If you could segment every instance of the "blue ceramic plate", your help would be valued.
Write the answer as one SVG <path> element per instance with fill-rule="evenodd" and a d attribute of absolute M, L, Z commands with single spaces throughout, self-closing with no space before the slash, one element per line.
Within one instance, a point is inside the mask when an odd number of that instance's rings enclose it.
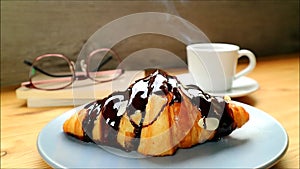
<path fill-rule="evenodd" d="M 286 132 L 279 122 L 265 112 L 248 105 L 235 102 L 243 107 L 250 113 L 250 120 L 241 128 L 236 130 L 229 136 L 224 138 L 217 142 L 210 142 L 198 145 L 188 149 L 180 149 L 174 156 L 160 157 L 136 158 L 129 158 L 116 155 L 109 152 L 93 144 L 87 144 L 76 141 L 69 138 L 63 133 L 62 128 L 64 121 L 74 113 L 81 109 L 82 106 L 73 109 L 56 118 L 43 128 L 38 137 L 37 142 L 38 151 L 42 157 L 51 167 L 58 168 L 263 168 L 270 167 L 280 160 L 286 151 L 288 146 L 288 137 Z"/>

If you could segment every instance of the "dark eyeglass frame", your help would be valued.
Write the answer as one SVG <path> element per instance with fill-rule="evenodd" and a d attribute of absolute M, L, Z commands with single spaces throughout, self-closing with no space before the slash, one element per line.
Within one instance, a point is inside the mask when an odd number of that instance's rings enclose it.
<path fill-rule="evenodd" d="M 86 70 L 83 70 L 83 72 L 75 73 L 75 66 L 74 62 L 64 55 L 60 54 L 46 54 L 36 57 L 32 63 L 28 61 L 24 61 L 24 63 L 31 66 L 30 71 L 34 69 L 38 71 L 43 74 L 53 77 L 61 77 L 58 79 L 42 80 L 33 83 L 33 79 L 32 81 L 33 76 L 30 74 L 29 80 L 28 82 L 24 82 L 20 85 L 26 87 L 36 89 L 49 91 L 56 90 L 60 90 L 65 88 L 69 86 L 74 83 L 75 80 L 84 80 L 89 78 L 90 79 L 98 83 L 102 83 L 111 81 L 116 79 L 121 76 L 124 72 L 124 70 L 123 69 L 119 69 L 102 71 L 97 72 L 97 74 L 104 75 L 113 74 L 117 74 L 118 75 L 113 78 L 108 80 L 98 80 L 90 76 L 89 68 L 90 64 L 89 64 L 91 60 L 94 55 L 100 52 L 109 52 L 113 54 L 117 59 L 120 64 L 121 60 L 118 54 L 112 50 L 108 48 L 101 48 L 95 50 L 91 52 L 85 60 L 86 66 Z M 67 62 L 71 72 L 71 76 L 70 74 L 66 75 L 53 75 L 35 66 L 34 66 L 37 61 L 47 57 L 58 57 L 63 59 Z M 35 85 L 36 84 L 45 84 L 50 82 L 59 81 L 65 81 L 71 81 L 65 85 L 61 87 L 55 88 L 41 88 Z M 98 70 L 110 60 L 112 59 L 112 56 L 109 56 L 108 58 L 102 61 L 99 65 L 97 70 Z"/>

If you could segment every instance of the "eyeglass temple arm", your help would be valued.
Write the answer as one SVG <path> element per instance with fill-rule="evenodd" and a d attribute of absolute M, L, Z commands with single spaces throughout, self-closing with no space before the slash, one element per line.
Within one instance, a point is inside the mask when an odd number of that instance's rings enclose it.
<path fill-rule="evenodd" d="M 28 60 L 24 60 L 24 63 L 29 66 L 33 66 L 34 69 L 40 72 L 41 73 L 51 77 L 69 77 L 73 75 L 54 75 L 47 72 L 37 67 L 32 65 L 33 64 L 29 61 Z"/>
<path fill-rule="evenodd" d="M 65 78 L 54 79 L 40 80 L 35 82 L 35 84 L 44 84 L 56 82 L 61 82 L 70 81 L 72 77 L 63 77 Z M 96 74 L 104 76 L 113 74 L 114 73 L 119 72 L 119 76 L 116 77 L 116 78 L 123 74 L 124 72 L 124 70 L 122 69 L 118 69 L 114 70 L 110 70 L 98 72 L 96 72 Z M 21 86 L 24 86 L 30 88 L 34 88 L 31 82 L 29 81 L 27 82 L 25 82 L 21 83 Z M 81 72 L 81 74 L 79 76 L 80 79 L 76 79 L 79 80 L 83 80 L 87 78 L 88 77 L 84 76 L 84 72 Z M 102 82 L 104 82 L 111 81 L 109 80 L 105 81 Z"/>
<path fill-rule="evenodd" d="M 97 69 L 98 70 L 94 70 L 96 71 L 100 70 L 101 66 L 102 67 L 107 63 L 113 58 L 112 56 L 108 56 L 108 57 L 104 59 L 104 61 L 100 63 Z"/>

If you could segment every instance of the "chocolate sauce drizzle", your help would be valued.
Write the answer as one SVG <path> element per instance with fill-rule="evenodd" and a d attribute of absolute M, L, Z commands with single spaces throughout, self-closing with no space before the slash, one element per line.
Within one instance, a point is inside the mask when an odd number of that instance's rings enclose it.
<path fill-rule="evenodd" d="M 142 128 L 153 124 L 160 115 L 166 105 L 163 106 L 160 112 L 151 122 L 143 125 L 146 112 L 145 112 L 149 96 L 153 94 L 165 96 L 170 92 L 172 92 L 173 96 L 172 100 L 168 103 L 170 107 L 175 103 L 181 103 L 183 93 L 179 90 L 185 90 L 194 89 L 199 91 L 199 94 L 195 96 L 188 96 L 194 106 L 197 106 L 201 113 L 201 117 L 214 117 L 220 120 L 219 127 L 217 128 L 215 136 L 212 140 L 217 140 L 221 137 L 230 134 L 235 128 L 232 117 L 232 113 L 225 102 L 224 99 L 213 97 L 201 90 L 198 86 L 192 85 L 184 86 L 180 84 L 175 76 L 167 75 L 164 71 L 158 70 L 152 74 L 142 79 L 138 80 L 130 86 L 127 90 L 115 92 L 103 99 L 88 104 L 84 107 L 88 112 L 82 123 L 84 134 L 83 141 L 91 142 L 95 142 L 96 144 L 107 145 L 123 149 L 127 151 L 137 150 L 139 143 L 139 139 L 141 135 Z M 120 121 L 123 115 L 118 113 L 120 106 L 123 102 L 127 103 L 126 107 L 126 111 L 129 118 L 137 111 L 141 112 L 142 117 L 138 125 L 131 119 L 129 120 L 134 128 L 134 138 L 130 146 L 123 148 L 117 141 L 117 133 L 118 135 Z M 101 140 L 94 140 L 92 133 L 94 126 L 96 120 L 100 120 L 101 129 Z M 102 115 L 99 115 L 101 111 Z"/>
<path fill-rule="evenodd" d="M 218 140 L 222 137 L 230 134 L 236 127 L 234 123 L 233 114 L 233 113 L 224 99 L 220 97 L 214 97 L 206 93 L 197 86 L 195 85 L 187 85 L 187 86 L 186 90 L 191 89 L 195 89 L 199 91 L 200 92 L 198 96 L 195 96 L 191 98 L 193 105 L 197 106 L 201 113 L 201 116 L 204 117 L 204 126 L 206 126 L 205 122 L 205 118 L 209 117 L 213 117 L 218 119 L 219 121 L 219 125 L 213 138 L 212 137 L 212 141 Z"/>

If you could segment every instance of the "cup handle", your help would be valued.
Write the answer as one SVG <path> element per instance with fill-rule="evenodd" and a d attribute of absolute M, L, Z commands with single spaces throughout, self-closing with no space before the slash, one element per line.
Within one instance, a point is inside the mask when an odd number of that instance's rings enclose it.
<path fill-rule="evenodd" d="M 256 64 L 256 58 L 254 54 L 252 52 L 248 50 L 242 49 L 243 50 L 239 50 L 238 53 L 239 54 L 238 58 L 243 57 L 241 56 L 245 56 L 248 57 L 249 61 L 249 65 L 247 67 L 236 74 L 235 73 L 234 79 L 237 79 L 247 74 L 253 70 L 255 68 Z"/>

